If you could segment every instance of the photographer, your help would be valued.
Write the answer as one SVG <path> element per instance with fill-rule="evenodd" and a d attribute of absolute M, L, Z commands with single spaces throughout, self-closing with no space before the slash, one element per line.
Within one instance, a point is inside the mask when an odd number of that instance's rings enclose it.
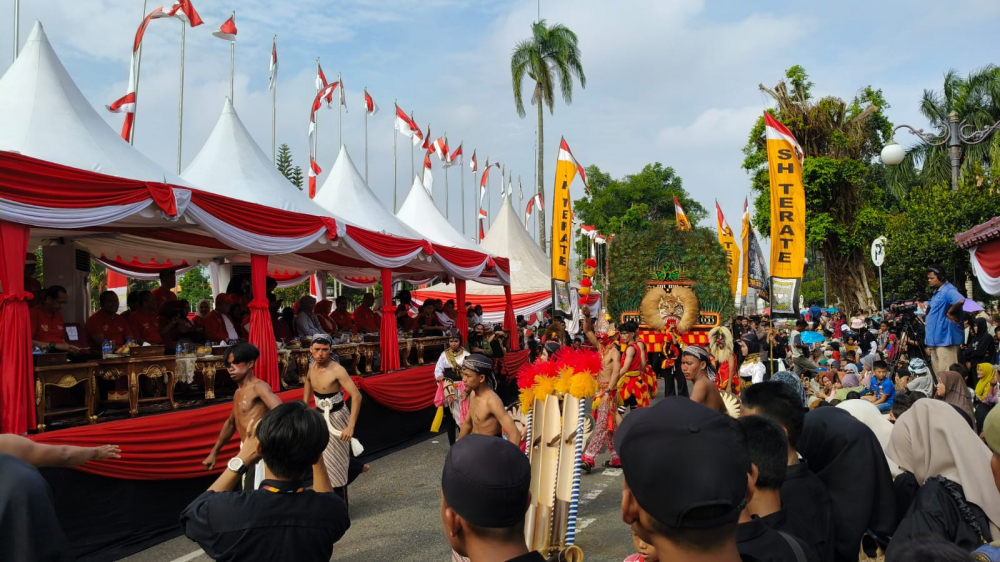
<path fill-rule="evenodd" d="M 964 332 L 961 325 L 962 309 L 965 299 L 946 278 L 943 269 L 940 265 L 930 265 L 927 271 L 928 284 L 934 291 L 929 301 L 926 316 L 925 343 L 930 354 L 933 370 L 935 374 L 948 369 L 950 365 L 958 362 L 958 348 L 964 341 Z"/>

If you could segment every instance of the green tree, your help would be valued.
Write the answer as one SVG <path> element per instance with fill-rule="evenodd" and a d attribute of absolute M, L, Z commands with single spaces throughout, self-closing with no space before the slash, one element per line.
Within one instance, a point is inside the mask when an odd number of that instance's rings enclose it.
<path fill-rule="evenodd" d="M 724 251 L 718 242 L 716 233 L 711 229 L 696 227 L 690 231 L 677 231 L 673 219 L 656 221 L 653 227 L 639 230 L 627 230 L 617 234 L 610 244 L 610 273 L 609 278 L 610 294 L 607 299 L 607 309 L 616 323 L 624 312 L 637 311 L 647 288 L 646 283 L 662 270 L 679 271 L 682 278 L 695 281 L 694 288 L 701 310 L 718 312 L 724 321 L 734 314 L 734 299 L 731 292 L 728 265 Z"/>
<path fill-rule="evenodd" d="M 301 167 L 296 165 L 293 170 L 291 174 L 290 181 L 300 189 L 300 191 L 303 190 L 303 185 L 304 179 Z"/>
<path fill-rule="evenodd" d="M 960 182 L 958 191 L 952 191 L 949 181 L 926 187 L 915 187 L 902 203 L 902 212 L 891 219 L 887 231 L 886 259 L 883 268 L 883 280 L 886 300 L 893 298 L 927 298 L 930 293 L 926 280 L 926 267 L 933 263 L 942 264 L 948 278 L 964 294 L 965 279 L 971 274 L 969 252 L 957 247 L 954 241 L 955 235 L 995 217 L 1000 206 L 1000 176 L 994 174 L 984 178 L 982 170 L 974 167 Z M 976 298 L 989 298 L 976 283 Z"/>
<path fill-rule="evenodd" d="M 675 213 L 673 197 L 677 197 L 692 223 L 696 224 L 709 215 L 701 204 L 694 200 L 682 186 L 682 181 L 672 167 L 665 167 L 659 162 L 645 165 L 639 173 L 615 179 L 594 165 L 587 167 L 587 173 L 590 186 L 589 193 L 574 202 L 574 214 L 586 224 L 595 226 L 599 231 L 610 234 L 633 230 L 642 230 L 656 226 L 663 220 L 673 221 Z"/>
<path fill-rule="evenodd" d="M 807 245 L 820 253 L 825 264 L 828 292 L 831 302 L 838 298 L 842 307 L 851 310 L 875 308 L 869 283 L 875 278 L 867 256 L 872 239 L 885 233 L 891 210 L 898 204 L 898 194 L 884 189 L 884 167 L 877 163 L 877 156 L 891 135 L 892 125 L 882 112 L 888 106 L 880 90 L 865 86 L 850 102 L 831 96 L 815 100 L 811 94 L 812 85 L 803 67 L 795 66 L 786 71 L 786 78 L 771 90 L 761 85 L 760 89 L 777 101 L 777 107 L 770 112 L 791 131 L 804 150 L 803 178 L 806 195 L 806 223 Z M 751 176 L 751 187 L 756 196 L 753 223 L 763 235 L 770 235 L 770 183 L 768 170 L 764 121 L 762 116 L 757 122 L 744 149 L 744 168 Z"/>
<path fill-rule="evenodd" d="M 293 164 L 293 159 L 290 148 L 286 143 L 282 143 L 279 147 L 275 164 L 277 169 L 281 172 L 288 181 L 302 190 L 303 188 L 303 177 L 301 167 L 297 166 Z"/>
<path fill-rule="evenodd" d="M 951 159 L 946 140 L 948 136 L 950 112 L 955 112 L 960 123 L 966 124 L 964 134 L 989 127 L 1000 121 L 1000 67 L 989 65 L 972 72 L 964 77 L 952 69 L 945 74 L 941 91 L 924 90 L 918 107 L 933 129 L 940 131 L 937 145 L 922 142 L 910 149 L 901 165 L 891 168 L 888 177 L 893 188 L 904 189 L 916 184 L 926 186 L 941 184 L 951 185 Z M 977 144 L 964 144 L 960 151 L 960 173 L 967 174 L 974 171 L 992 173 L 1000 172 L 1000 136 L 996 134 Z"/>
<path fill-rule="evenodd" d="M 178 281 L 178 299 L 187 300 L 193 309 L 196 309 L 198 302 L 203 299 L 212 299 L 212 290 L 209 278 L 203 266 L 198 266 L 185 273 Z"/>
<path fill-rule="evenodd" d="M 537 132 L 538 136 L 537 179 L 536 193 L 543 194 L 544 177 L 543 170 L 544 155 L 543 130 L 543 106 L 547 106 L 553 115 L 557 79 L 562 97 L 567 104 L 572 104 L 574 77 L 579 80 L 581 87 L 586 87 L 586 81 L 576 34 L 561 24 L 548 25 L 544 19 L 531 24 L 532 37 L 521 41 L 515 45 L 511 58 L 512 85 L 516 110 L 521 119 L 526 116 L 522 94 L 522 83 L 526 75 L 535 83 L 530 100 L 537 109 Z M 538 216 L 539 242 L 544 252 L 546 246 L 545 215 L 541 212 Z"/>
<path fill-rule="evenodd" d="M 99 309 L 99 297 L 101 293 L 107 289 L 107 268 L 95 260 L 91 260 L 90 265 L 90 289 L 91 311 L 95 311 Z"/>

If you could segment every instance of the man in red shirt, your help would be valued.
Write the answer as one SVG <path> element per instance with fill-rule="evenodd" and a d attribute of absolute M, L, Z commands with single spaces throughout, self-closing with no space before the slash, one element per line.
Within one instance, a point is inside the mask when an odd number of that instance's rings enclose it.
<path fill-rule="evenodd" d="M 134 337 L 131 327 L 126 320 L 116 313 L 119 307 L 119 296 L 113 291 L 103 291 L 99 297 L 100 309 L 91 315 L 86 324 L 86 330 L 93 349 L 100 350 L 105 340 L 109 341 L 115 350 L 124 344 L 128 338 Z"/>
<path fill-rule="evenodd" d="M 354 323 L 353 330 L 356 333 L 369 332 L 377 332 L 380 330 L 381 316 L 372 309 L 374 302 L 374 296 L 370 293 L 366 293 L 363 297 L 361 305 L 354 311 Z"/>
<path fill-rule="evenodd" d="M 206 315 L 204 329 L 208 340 L 212 342 L 218 342 L 238 340 L 239 336 L 238 331 L 228 313 L 232 305 L 233 297 L 225 293 L 220 293 L 216 298 L 216 305 L 215 309 Z"/>
<path fill-rule="evenodd" d="M 158 311 L 165 302 L 177 300 L 177 296 L 172 291 L 176 285 L 176 276 L 174 271 L 170 270 L 164 270 L 159 272 L 160 286 L 152 290 L 151 292 L 155 299 L 156 306 L 154 312 Z"/>
<path fill-rule="evenodd" d="M 29 311 L 32 343 L 49 351 L 60 351 L 79 352 L 78 348 L 67 343 L 65 335 L 64 323 L 61 310 L 68 300 L 68 296 L 65 287 L 54 285 L 47 288 L 43 293 L 43 300 L 40 306 L 32 307 Z"/>
<path fill-rule="evenodd" d="M 141 343 L 159 344 L 163 344 L 163 338 L 160 332 L 160 328 L 156 312 L 157 308 L 157 303 L 156 299 L 150 291 L 140 291 L 136 298 L 138 305 L 138 309 L 130 314 L 128 320 L 133 334 Z"/>
<path fill-rule="evenodd" d="M 348 331 L 353 329 L 354 325 L 354 321 L 351 314 L 347 309 L 347 298 L 343 296 L 338 296 L 335 301 L 337 308 L 330 315 L 340 331 Z"/>

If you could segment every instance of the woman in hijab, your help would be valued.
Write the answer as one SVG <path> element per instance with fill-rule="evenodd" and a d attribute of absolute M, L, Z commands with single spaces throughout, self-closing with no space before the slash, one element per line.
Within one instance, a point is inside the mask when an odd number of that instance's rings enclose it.
<path fill-rule="evenodd" d="M 907 391 L 912 392 L 919 392 L 929 398 L 934 397 L 935 384 L 929 369 L 923 359 L 919 358 L 915 358 L 910 361 L 908 371 L 912 378 L 906 384 Z"/>
<path fill-rule="evenodd" d="M 987 414 L 992 410 L 997 401 L 997 382 L 995 376 L 996 372 L 992 364 L 983 362 L 976 366 L 978 380 L 975 387 L 975 415 L 977 432 L 981 433 L 983 428 L 983 424 Z"/>
<path fill-rule="evenodd" d="M 759 338 L 754 331 L 748 331 L 743 334 L 739 343 L 739 374 L 740 378 L 753 384 L 763 382 L 766 368 L 761 361 L 760 356 L 761 347 Z"/>
<path fill-rule="evenodd" d="M 333 301 L 324 298 L 316 303 L 313 310 L 324 332 L 331 335 L 335 335 L 338 331 L 338 327 L 336 323 L 330 316 L 333 306 Z"/>
<path fill-rule="evenodd" d="M 969 552 L 1000 536 L 1000 495 L 993 480 L 990 465 L 992 453 L 950 405 L 936 400 L 919 400 L 896 421 L 887 449 L 888 456 L 907 472 L 896 480 L 907 479 L 919 487 L 902 517 L 887 551 L 887 557 L 893 557 L 893 551 L 916 540 L 937 539 L 953 543 Z"/>
<path fill-rule="evenodd" d="M 967 340 L 967 348 L 965 352 L 965 358 L 968 371 L 967 384 L 970 388 L 974 388 L 977 382 L 975 377 L 972 373 L 972 367 L 981 363 L 991 361 L 996 351 L 993 335 L 987 324 L 987 319 L 982 317 L 977 317 L 974 321 Z"/>
<path fill-rule="evenodd" d="M 204 330 L 205 324 L 205 316 L 212 311 L 211 301 L 208 299 L 201 299 L 197 304 L 197 309 L 194 316 L 190 318 L 195 327 L 200 330 Z"/>
<path fill-rule="evenodd" d="M 860 375 L 861 383 L 867 388 L 874 374 L 874 367 L 873 369 L 874 362 L 880 359 L 879 355 L 874 352 L 862 355 L 861 359 L 862 371 Z"/>
<path fill-rule="evenodd" d="M 835 544 L 834 562 L 857 562 L 863 534 L 868 530 L 881 537 L 892 535 L 896 519 L 896 505 L 892 479 L 881 445 L 872 430 L 841 408 L 827 407 L 816 409 L 806 414 L 802 432 L 796 444 L 797 451 L 806 459 L 810 468 L 826 486 L 831 499 Z"/>
<path fill-rule="evenodd" d="M 975 418 L 972 401 L 969 395 L 971 391 L 959 371 L 961 368 L 961 364 L 952 364 L 951 370 L 939 372 L 936 393 L 936 397 L 953 406 L 965 416 L 968 423 L 974 430 Z"/>
<path fill-rule="evenodd" d="M 893 425 L 870 401 L 857 399 L 840 402 L 837 407 L 846 411 L 859 421 L 866 425 L 875 434 L 884 452 L 888 444 L 893 429 Z M 887 458 L 886 462 L 893 477 L 898 476 L 902 471 Z"/>

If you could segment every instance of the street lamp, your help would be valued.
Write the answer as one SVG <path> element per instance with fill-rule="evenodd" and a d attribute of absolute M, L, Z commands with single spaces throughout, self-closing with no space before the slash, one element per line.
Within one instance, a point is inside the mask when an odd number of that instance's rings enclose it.
<path fill-rule="evenodd" d="M 1000 129 L 1000 121 L 985 129 L 975 130 L 974 126 L 964 121 L 960 123 L 957 112 L 953 111 L 949 113 L 947 126 L 941 125 L 941 130 L 935 135 L 905 124 L 898 125 L 892 131 L 893 137 L 887 145 L 881 150 L 881 159 L 886 165 L 893 166 L 900 164 L 905 156 L 905 151 L 894 139 L 895 132 L 901 128 L 905 128 L 930 146 L 940 146 L 947 143 L 951 159 L 952 185 L 953 190 L 957 190 L 962 145 L 973 145 L 978 144 L 987 138 L 995 131 Z"/>

